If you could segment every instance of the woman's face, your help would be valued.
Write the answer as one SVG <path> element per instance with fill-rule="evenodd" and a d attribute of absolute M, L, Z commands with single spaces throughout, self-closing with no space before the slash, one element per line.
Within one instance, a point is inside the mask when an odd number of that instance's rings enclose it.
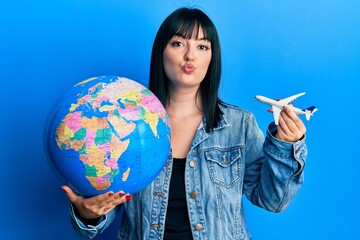
<path fill-rule="evenodd" d="M 212 57 L 211 42 L 204 38 L 203 30 L 200 26 L 198 37 L 196 39 L 196 33 L 193 34 L 192 38 L 188 39 L 184 38 L 185 37 L 175 35 L 168 43 L 165 48 L 163 54 L 165 72 L 170 81 L 170 87 L 199 87 L 206 74 Z"/>

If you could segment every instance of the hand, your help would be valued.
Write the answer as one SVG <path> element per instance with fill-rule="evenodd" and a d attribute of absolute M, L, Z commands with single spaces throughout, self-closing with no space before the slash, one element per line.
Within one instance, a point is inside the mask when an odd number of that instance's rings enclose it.
<path fill-rule="evenodd" d="M 276 137 L 281 140 L 291 142 L 295 142 L 302 138 L 306 132 L 306 128 L 304 124 L 294 111 L 289 108 L 288 106 L 284 106 L 283 110 L 280 115 L 279 121 L 279 125 L 277 127 L 277 132 Z"/>
<path fill-rule="evenodd" d="M 77 209 L 81 217 L 87 219 L 92 219 L 97 218 L 106 214 L 118 205 L 119 205 L 127 201 L 131 200 L 131 194 L 125 194 L 124 192 L 120 191 L 116 193 L 110 192 L 104 193 L 93 197 L 87 198 L 78 195 L 69 187 L 64 185 L 62 188 L 71 202 Z"/>

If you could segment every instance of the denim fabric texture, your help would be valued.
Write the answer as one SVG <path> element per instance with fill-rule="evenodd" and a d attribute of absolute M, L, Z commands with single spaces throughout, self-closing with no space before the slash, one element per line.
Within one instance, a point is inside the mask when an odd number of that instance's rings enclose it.
<path fill-rule="evenodd" d="M 255 205 L 273 212 L 279 212 L 287 207 L 301 186 L 304 178 L 303 172 L 307 150 L 305 143 L 305 136 L 297 142 L 284 142 L 275 138 L 276 127 L 273 122 L 268 127 L 265 140 L 252 112 L 227 104 L 220 105 L 223 115 L 216 129 L 210 133 L 205 133 L 205 118 L 202 122 L 197 131 L 186 159 L 185 182 L 188 211 L 193 236 L 195 240 L 252 239 L 246 226 L 243 207 L 242 196 L 244 195 Z M 97 226 L 86 226 L 76 217 L 72 208 L 70 212 L 73 225 L 80 236 L 91 238 L 105 229 L 119 212 L 123 216 L 117 239 L 135 240 L 159 240 L 163 238 L 169 190 L 173 159 L 171 153 L 164 168 L 155 180 L 143 190 L 133 195 L 132 200 L 115 209 L 105 216 Z"/>

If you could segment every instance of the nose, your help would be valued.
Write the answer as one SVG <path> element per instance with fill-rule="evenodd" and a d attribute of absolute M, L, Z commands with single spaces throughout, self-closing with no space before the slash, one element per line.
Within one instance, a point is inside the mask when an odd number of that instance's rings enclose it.
<path fill-rule="evenodd" d="M 195 57 L 195 54 L 194 49 L 195 51 L 194 45 L 193 47 L 190 43 L 187 47 L 184 57 L 186 61 L 193 61 Z"/>

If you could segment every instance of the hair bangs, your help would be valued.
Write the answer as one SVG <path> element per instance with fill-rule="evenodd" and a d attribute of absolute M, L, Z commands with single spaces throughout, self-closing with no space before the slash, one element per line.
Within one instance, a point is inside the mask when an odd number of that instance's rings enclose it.
<path fill-rule="evenodd" d="M 202 30 L 204 36 L 200 37 L 202 38 L 210 41 L 208 34 L 209 23 L 206 22 L 206 18 L 197 12 L 197 9 L 189 9 L 189 10 L 178 16 L 178 17 L 172 25 L 172 31 L 169 33 L 171 37 L 175 36 L 179 36 L 187 39 L 196 38 L 194 39 L 199 39 L 200 30 Z"/>
<path fill-rule="evenodd" d="M 174 35 L 182 37 L 186 39 L 192 39 L 190 38 L 199 39 L 200 29 L 204 30 L 203 31 L 204 36 L 201 38 L 208 39 L 207 35 L 205 30 L 199 22 L 193 21 L 192 22 L 188 21 L 182 23 L 177 30 Z"/>

